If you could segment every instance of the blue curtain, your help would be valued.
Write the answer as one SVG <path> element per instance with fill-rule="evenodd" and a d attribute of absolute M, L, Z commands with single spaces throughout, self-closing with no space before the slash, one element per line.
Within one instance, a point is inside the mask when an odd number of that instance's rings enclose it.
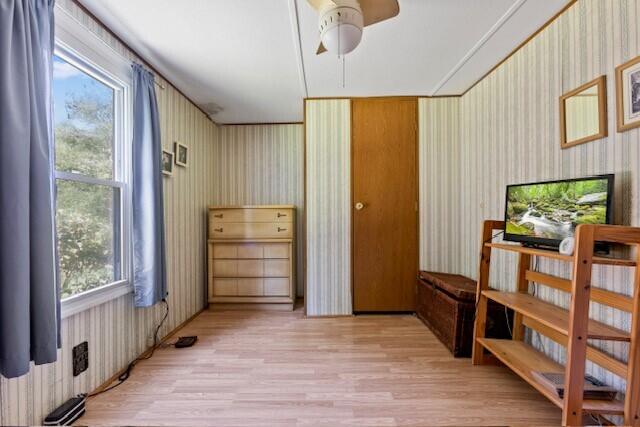
<path fill-rule="evenodd" d="M 52 143 L 53 138 L 51 93 L 54 34 L 53 0 L 0 0 L 0 373 L 7 378 L 16 377 L 29 372 L 30 361 L 40 364 L 55 362 L 59 339 L 59 302 L 55 279 L 55 247 L 53 209 Z"/>
<path fill-rule="evenodd" d="M 157 104 L 154 86 L 154 76 L 138 64 L 133 64 L 134 121 L 133 126 L 133 178 L 134 278 L 135 304 L 138 308 L 151 306 L 164 299 L 167 294 L 163 206 L 163 177 L 161 167 L 161 155 L 162 151 Z"/>

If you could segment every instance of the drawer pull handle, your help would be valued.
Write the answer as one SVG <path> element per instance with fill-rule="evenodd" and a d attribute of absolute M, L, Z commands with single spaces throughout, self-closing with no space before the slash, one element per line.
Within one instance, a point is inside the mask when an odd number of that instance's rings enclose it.
<path fill-rule="evenodd" d="M 223 214 L 214 214 L 215 219 L 216 218 L 221 218 L 219 219 L 223 218 Z"/>
<path fill-rule="evenodd" d="M 222 227 L 220 228 L 215 228 L 214 231 L 219 232 L 223 232 L 223 228 Z"/>
<path fill-rule="evenodd" d="M 283 214 L 279 212 L 278 211 L 277 216 L 278 218 L 282 217 L 286 217 L 288 215 L 284 214 Z"/>
<path fill-rule="evenodd" d="M 287 229 L 285 228 L 278 227 L 278 232 L 287 231 Z"/>

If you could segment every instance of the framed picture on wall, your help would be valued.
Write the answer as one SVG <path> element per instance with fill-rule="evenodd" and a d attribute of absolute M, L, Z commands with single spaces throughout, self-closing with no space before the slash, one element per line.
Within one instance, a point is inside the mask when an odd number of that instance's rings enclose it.
<path fill-rule="evenodd" d="M 173 173 L 174 155 L 175 154 L 167 150 L 163 149 L 162 152 L 162 171 L 163 175 L 167 176 L 171 176 Z"/>
<path fill-rule="evenodd" d="M 188 165 L 188 146 L 185 145 L 179 142 L 175 142 L 174 147 L 175 163 L 180 166 L 187 167 Z"/>
<path fill-rule="evenodd" d="M 621 65 L 616 68 L 617 124 L 617 128 L 618 132 L 623 132 L 633 128 L 640 127 L 640 56 Z"/>

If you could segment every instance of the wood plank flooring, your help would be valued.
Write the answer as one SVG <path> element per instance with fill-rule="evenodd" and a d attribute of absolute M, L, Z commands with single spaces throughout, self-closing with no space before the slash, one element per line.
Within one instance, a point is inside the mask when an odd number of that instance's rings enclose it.
<path fill-rule="evenodd" d="M 113 390 L 89 400 L 86 415 L 78 421 L 82 425 L 264 426 L 325 426 L 348 425 L 377 426 L 476 425 L 559 425 L 561 412 L 526 383 L 502 366 L 472 366 L 469 359 L 455 359 L 422 323 L 414 316 L 365 316 L 321 319 L 304 317 L 301 310 L 290 312 L 206 311 L 189 323 L 178 335 L 199 335 L 199 340 L 194 347 L 187 349 L 164 348 L 157 350 L 152 359 L 139 363 L 126 383 Z"/>

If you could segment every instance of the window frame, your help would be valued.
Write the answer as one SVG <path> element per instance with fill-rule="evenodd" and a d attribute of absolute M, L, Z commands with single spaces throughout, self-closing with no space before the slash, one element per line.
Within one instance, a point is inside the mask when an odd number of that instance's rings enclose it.
<path fill-rule="evenodd" d="M 106 85 L 114 90 L 114 140 L 112 156 L 113 160 L 113 174 L 111 179 L 101 179 L 77 173 L 59 171 L 54 168 L 56 188 L 58 179 L 86 184 L 107 186 L 118 190 L 120 194 L 120 231 L 114 230 L 114 243 L 116 238 L 120 248 L 120 280 L 77 294 L 61 300 L 61 317 L 65 318 L 129 293 L 133 292 L 132 241 L 131 156 L 132 130 L 132 85 L 131 62 L 111 47 L 60 6 L 55 5 L 56 24 L 55 33 L 55 54 L 91 77 Z"/>

